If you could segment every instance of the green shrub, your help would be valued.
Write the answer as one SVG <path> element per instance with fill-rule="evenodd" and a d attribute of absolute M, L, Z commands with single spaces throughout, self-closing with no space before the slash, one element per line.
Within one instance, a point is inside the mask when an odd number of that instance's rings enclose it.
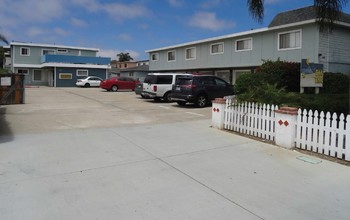
<path fill-rule="evenodd" d="M 335 94 L 348 93 L 349 91 L 349 77 L 346 75 L 341 73 L 337 73 L 325 72 L 324 75 L 323 84 L 323 88 L 320 89 L 321 93 L 330 94 Z"/>
<path fill-rule="evenodd" d="M 260 74 L 265 74 L 265 78 L 264 80 L 270 84 L 276 84 L 280 88 L 284 88 L 289 92 L 298 92 L 300 89 L 300 63 L 293 62 L 279 61 L 281 60 L 274 61 L 268 60 L 263 63 L 261 67 L 257 69 L 257 73 Z"/>

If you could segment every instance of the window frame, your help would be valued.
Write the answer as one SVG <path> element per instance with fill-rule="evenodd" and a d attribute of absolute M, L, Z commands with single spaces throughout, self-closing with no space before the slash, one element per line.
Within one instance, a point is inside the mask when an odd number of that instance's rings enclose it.
<path fill-rule="evenodd" d="M 224 42 L 217 42 L 219 43 L 214 43 L 210 45 L 210 53 L 211 55 L 224 54 Z M 213 50 L 213 46 L 215 46 L 216 45 L 222 45 L 222 52 L 215 52 L 214 54 Z"/>
<path fill-rule="evenodd" d="M 290 50 L 301 49 L 302 47 L 302 29 L 295 29 L 297 30 L 292 30 L 283 32 L 279 32 L 278 34 L 277 43 L 278 44 L 277 47 L 278 51 L 283 51 Z M 297 33 L 298 32 L 300 33 L 299 42 L 300 45 L 297 47 L 280 48 L 281 44 L 280 43 L 280 39 L 281 35 L 289 34 L 293 33 Z"/>
<path fill-rule="evenodd" d="M 62 80 L 71 80 L 73 76 L 72 75 L 74 74 L 70 73 L 59 73 L 59 79 Z M 62 75 L 66 75 L 66 76 L 70 75 L 70 78 L 62 78 Z"/>
<path fill-rule="evenodd" d="M 17 68 L 17 73 L 27 75 L 29 75 L 29 69 L 27 69 L 19 68 L 18 70 Z M 27 73 L 19 73 L 19 70 L 24 71 Z"/>
<path fill-rule="evenodd" d="M 176 60 L 176 50 L 170 50 L 172 51 L 168 51 L 167 54 L 167 62 L 175 62 Z M 173 60 L 169 60 L 169 53 L 174 53 L 174 59 Z"/>
<path fill-rule="evenodd" d="M 251 36 L 250 38 L 246 38 L 235 40 L 235 52 L 238 52 L 249 51 L 253 50 L 253 39 Z M 250 40 L 250 48 L 246 49 L 238 49 L 238 42 L 245 41 L 247 40 Z"/>
<path fill-rule="evenodd" d="M 185 48 L 185 60 L 196 60 L 196 47 L 188 47 L 190 48 Z M 194 50 L 194 57 L 192 57 L 188 58 L 187 55 L 187 51 L 190 50 Z"/>
<path fill-rule="evenodd" d="M 56 54 L 56 51 L 53 49 L 42 49 L 42 54 L 41 52 L 42 55 L 51 54 Z M 44 51 L 50 51 L 54 53 L 48 53 L 44 54 Z"/>
<path fill-rule="evenodd" d="M 76 76 L 81 77 L 85 77 L 89 76 L 89 72 L 88 69 L 77 69 L 76 72 Z M 86 75 L 82 75 L 78 73 L 81 71 L 87 72 L 86 73 Z"/>
<path fill-rule="evenodd" d="M 32 80 L 35 82 L 42 82 L 43 80 L 43 73 L 41 69 L 34 69 L 32 75 Z M 36 80 L 35 77 L 35 73 L 36 71 L 40 71 L 40 80 Z"/>
<path fill-rule="evenodd" d="M 20 56 L 30 56 L 30 48 L 28 47 L 20 47 Z M 21 50 L 26 49 L 27 50 L 27 54 L 23 54 L 23 51 Z"/>
<path fill-rule="evenodd" d="M 62 49 L 58 48 L 56 51 L 58 53 L 68 53 L 68 49 Z"/>
<path fill-rule="evenodd" d="M 151 56 L 151 61 L 159 61 L 159 53 L 152 53 Z M 153 59 L 153 56 L 154 54 L 156 59 Z"/>

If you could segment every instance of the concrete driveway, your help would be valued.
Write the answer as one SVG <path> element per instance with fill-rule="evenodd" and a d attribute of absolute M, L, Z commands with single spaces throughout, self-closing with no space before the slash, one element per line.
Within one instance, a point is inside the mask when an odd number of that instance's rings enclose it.
<path fill-rule="evenodd" d="M 350 211 L 350 172 L 349 167 L 280 148 L 230 133 L 210 128 L 210 120 L 211 108 L 198 109 L 190 107 L 180 107 L 172 103 L 156 103 L 138 98 L 131 92 L 107 93 L 97 89 L 79 89 L 32 88 L 26 90 L 27 104 L 23 105 L 7 106 L 1 118 L 3 124 L 0 139 L 0 219 L 151 219 L 211 219 L 349 219 Z"/>

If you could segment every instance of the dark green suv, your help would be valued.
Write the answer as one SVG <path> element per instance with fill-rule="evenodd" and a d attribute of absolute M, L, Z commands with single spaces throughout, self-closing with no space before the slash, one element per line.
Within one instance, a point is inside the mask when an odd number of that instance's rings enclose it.
<path fill-rule="evenodd" d="M 233 90 L 233 86 L 222 79 L 218 77 L 210 75 L 193 75 L 191 76 L 178 77 L 172 89 L 171 98 L 170 96 L 171 101 L 175 101 L 180 105 L 184 105 L 187 103 L 194 103 L 198 107 L 204 107 L 216 98 L 221 98 L 225 96 L 233 95 L 234 91 Z"/>

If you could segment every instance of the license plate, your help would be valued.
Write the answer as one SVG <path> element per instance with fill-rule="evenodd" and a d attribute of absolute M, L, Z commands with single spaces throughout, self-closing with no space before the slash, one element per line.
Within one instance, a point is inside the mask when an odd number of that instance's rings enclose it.
<path fill-rule="evenodd" d="M 182 89 L 180 87 L 176 87 L 175 89 L 176 91 L 180 91 Z"/>

